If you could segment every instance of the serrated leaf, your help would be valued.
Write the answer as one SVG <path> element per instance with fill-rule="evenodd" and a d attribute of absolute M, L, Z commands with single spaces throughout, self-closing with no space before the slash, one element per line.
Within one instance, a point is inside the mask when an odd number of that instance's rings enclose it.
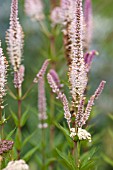
<path fill-rule="evenodd" d="M 28 109 L 22 114 L 21 121 L 21 126 L 22 128 L 25 124 L 28 118 Z"/>
<path fill-rule="evenodd" d="M 28 154 L 24 155 L 23 159 L 26 161 L 28 161 L 31 157 L 34 153 L 35 155 L 35 153 L 39 148 L 39 146 L 36 147 L 32 149 L 28 152 L 26 153 Z"/>
<path fill-rule="evenodd" d="M 102 153 L 102 157 L 106 163 L 107 163 L 113 167 L 113 160 L 108 157 L 107 155 L 103 154 Z"/>
<path fill-rule="evenodd" d="M 13 119 L 16 126 L 18 126 L 18 118 L 16 114 L 10 109 L 11 114 Z"/>
<path fill-rule="evenodd" d="M 7 135 L 6 140 L 10 140 L 11 137 L 14 133 L 16 129 L 17 128 L 14 129 Z"/>
<path fill-rule="evenodd" d="M 62 159 L 65 163 L 67 168 L 69 168 L 71 170 L 73 169 L 74 170 L 71 164 L 68 159 L 67 155 L 66 155 L 56 148 L 56 151 L 58 154 Z"/>
<path fill-rule="evenodd" d="M 37 131 L 34 132 L 25 139 L 22 145 L 23 148 L 26 144 L 33 136 L 36 132 Z"/>

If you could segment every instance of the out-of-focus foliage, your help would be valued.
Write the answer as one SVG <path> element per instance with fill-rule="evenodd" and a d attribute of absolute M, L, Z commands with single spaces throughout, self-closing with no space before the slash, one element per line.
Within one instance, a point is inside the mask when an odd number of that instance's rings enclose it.
<path fill-rule="evenodd" d="M 98 157 L 96 157 L 98 164 L 98 170 L 112 170 L 113 168 L 113 120 L 108 117 L 109 113 L 111 113 L 111 118 L 113 114 L 113 62 L 113 9 L 112 0 L 92 0 L 93 6 L 93 42 L 90 49 L 94 49 L 99 52 L 99 56 L 96 57 L 93 62 L 90 77 L 90 81 L 89 88 L 91 93 L 87 95 L 93 94 L 94 91 L 102 78 L 107 81 L 105 89 L 103 93 L 96 104 L 93 114 L 91 122 L 94 126 L 92 128 L 92 134 L 95 134 L 93 140 L 93 144 L 97 147 L 98 145 L 98 154 L 96 149 L 90 150 L 90 157 L 94 154 Z M 26 69 L 25 72 L 26 79 L 23 85 L 23 93 L 29 86 L 42 64 L 45 58 L 50 58 L 51 53 L 47 42 L 47 38 L 43 35 L 39 28 L 39 24 L 31 20 L 25 15 L 24 10 L 24 0 L 19 0 L 19 14 L 20 22 L 23 28 L 25 34 L 24 57 L 23 63 L 24 63 Z M 41 131 L 35 128 L 38 126 L 37 109 L 37 84 L 23 103 L 23 110 L 28 109 L 28 119 L 26 124 L 23 128 L 23 135 L 24 139 L 23 146 L 27 146 L 23 148 L 22 156 L 30 163 L 31 169 L 36 170 L 37 168 L 37 164 L 42 164 L 41 158 L 36 155 L 40 155 L 40 151 L 39 147 L 41 143 L 40 139 L 41 137 Z M 2 41 L 2 45 L 5 54 L 8 60 L 8 57 L 6 51 L 5 37 L 5 33 L 9 26 L 10 6 L 12 0 L 0 0 L 0 38 Z M 64 84 L 67 79 L 66 71 L 66 62 L 64 57 L 59 49 L 62 42 L 62 36 L 57 36 L 55 41 L 57 48 L 57 54 L 54 59 L 57 63 L 56 68 L 61 80 Z M 59 132 L 61 132 L 58 127 L 56 127 L 55 134 L 55 142 L 54 146 L 64 151 L 67 146 L 67 143 L 65 143 L 65 137 Z M 61 111 L 61 104 L 55 100 L 56 105 L 54 109 L 54 120 L 61 121 L 63 117 L 63 111 Z M 8 96 L 7 101 L 4 101 L 9 104 L 6 108 L 6 113 L 7 117 L 12 113 L 9 110 L 13 109 L 12 114 L 16 112 L 17 106 L 12 99 Z M 55 164 L 57 164 L 56 155 L 59 156 L 64 157 L 64 155 L 61 155 L 60 151 L 54 148 L 52 153 L 48 155 L 47 164 L 52 164 L 55 160 Z M 50 109 L 52 101 L 49 101 L 50 89 L 46 83 L 46 88 L 47 102 L 48 106 L 47 111 L 50 118 L 48 123 L 51 123 L 51 113 Z M 5 127 L 7 134 L 15 127 L 13 120 L 9 119 L 7 124 Z M 8 84 L 11 88 L 13 80 L 12 71 L 13 70 L 9 69 Z M 48 17 L 49 13 L 49 0 L 44 0 L 45 4 L 45 12 Z M 49 137 L 50 133 L 49 129 L 47 129 L 47 143 L 51 142 Z M 57 169 L 66 169 L 62 165 L 58 165 Z M 33 150 L 25 155 L 26 151 L 33 149 Z M 54 155 L 55 158 L 50 159 L 50 155 Z M 68 94 L 67 88 L 65 84 L 65 90 Z M 82 160 L 85 161 L 85 156 L 84 154 Z M 47 154 L 50 148 L 46 148 Z M 66 163 L 66 159 L 63 162 L 64 166 Z M 66 156 L 71 160 L 70 155 Z M 70 146 L 72 145 L 70 141 Z M 63 124 L 62 122 L 59 123 Z"/>

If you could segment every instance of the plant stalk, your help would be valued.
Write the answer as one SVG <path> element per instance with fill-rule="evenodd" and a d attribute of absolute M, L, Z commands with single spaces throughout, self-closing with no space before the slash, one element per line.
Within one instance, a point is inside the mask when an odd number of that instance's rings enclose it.
<path fill-rule="evenodd" d="M 22 135 L 21 128 L 21 113 L 22 107 L 21 109 L 22 102 L 21 98 L 22 94 L 21 90 L 23 89 L 19 88 L 17 89 L 18 97 L 17 101 L 18 103 L 18 137 L 21 141 L 21 133 Z M 20 149 L 17 150 L 18 156 L 18 161 L 20 158 L 21 146 Z"/>
<path fill-rule="evenodd" d="M 77 144 L 77 164 L 78 170 L 80 169 L 80 141 L 78 141 Z"/>

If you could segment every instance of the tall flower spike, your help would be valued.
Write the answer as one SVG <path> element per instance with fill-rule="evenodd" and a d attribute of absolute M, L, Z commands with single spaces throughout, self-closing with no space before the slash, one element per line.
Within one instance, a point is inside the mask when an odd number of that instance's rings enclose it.
<path fill-rule="evenodd" d="M 61 8 L 62 20 L 63 20 L 62 24 L 64 25 L 63 34 L 64 34 L 63 39 L 64 42 L 65 56 L 67 60 L 69 66 L 71 64 L 70 51 L 70 45 L 69 47 L 70 43 L 70 40 L 68 31 L 70 27 L 70 22 L 72 21 L 73 17 L 73 12 L 75 12 L 75 5 L 76 7 L 75 2 L 74 0 L 61 0 L 61 6 L 60 4 Z"/>
<path fill-rule="evenodd" d="M 80 121 L 81 127 L 85 124 L 89 117 L 92 109 L 92 107 L 94 104 L 94 100 L 97 99 L 102 92 L 102 91 L 104 88 L 106 82 L 104 81 L 102 81 L 97 89 L 94 94 L 94 96 L 93 94 L 88 102 L 85 112 L 82 117 Z"/>
<path fill-rule="evenodd" d="M 23 31 L 18 19 L 18 0 L 12 0 L 11 9 L 10 22 L 10 26 L 7 32 L 6 31 L 6 35 L 7 51 L 10 58 L 10 61 L 13 67 L 14 71 L 17 71 L 18 70 L 21 63 L 22 53 L 23 49 L 24 37 Z"/>
<path fill-rule="evenodd" d="M 70 24 L 69 30 L 68 30 L 70 41 L 70 46 L 69 44 L 70 51 L 71 65 L 70 63 L 69 70 L 69 79 L 71 92 L 73 100 L 73 102 L 79 102 L 80 98 L 83 96 L 87 83 L 87 74 L 85 68 L 85 64 L 83 54 L 83 17 L 82 4 L 82 0 L 76 0 L 75 12 L 75 14 L 73 10 L 73 18 Z"/>
<path fill-rule="evenodd" d="M 20 67 L 18 71 L 16 72 L 14 72 L 14 84 L 15 88 L 21 88 L 22 84 L 24 80 L 24 76 L 25 68 L 23 65 L 20 65 Z"/>
<path fill-rule="evenodd" d="M 46 110 L 46 99 L 45 92 L 44 81 L 44 77 L 40 78 L 39 77 L 38 86 L 38 112 L 39 110 L 38 116 L 40 121 L 39 128 L 46 128 L 47 127 L 47 123 L 43 122 L 47 119 Z"/>
<path fill-rule="evenodd" d="M 37 83 L 39 79 L 39 78 L 43 77 L 46 71 L 50 60 L 48 59 L 46 59 L 43 64 L 41 68 L 36 76 L 33 81 L 35 83 Z"/>
<path fill-rule="evenodd" d="M 4 58 L 3 52 L 1 46 L 1 40 L 0 43 L 0 106 L 2 109 L 3 105 L 2 107 L 3 99 L 3 98 L 6 94 L 5 84 L 7 83 L 6 76 L 7 78 L 7 68 L 8 64 L 5 57 Z"/>
<path fill-rule="evenodd" d="M 41 0 L 25 0 L 25 11 L 28 16 L 35 20 L 40 21 L 44 19 L 43 5 Z"/>
<path fill-rule="evenodd" d="M 64 113 L 64 117 L 67 121 L 69 127 L 70 129 L 70 124 L 71 114 L 70 113 L 68 101 L 64 93 L 61 92 L 55 81 L 53 76 L 51 75 L 53 74 L 48 73 L 47 75 L 48 83 L 49 83 L 51 88 L 52 88 L 53 93 L 56 93 L 57 95 L 57 99 L 60 99 L 63 105 Z"/>
<path fill-rule="evenodd" d="M 78 112 L 77 113 L 75 122 L 78 127 L 81 127 L 81 120 L 83 116 L 84 112 L 84 111 L 85 97 L 83 96 L 80 101 L 78 108 Z"/>
<path fill-rule="evenodd" d="M 84 16 L 86 28 L 85 41 L 85 48 L 88 49 L 92 39 L 92 7 L 91 0 L 85 0 L 84 9 Z"/>

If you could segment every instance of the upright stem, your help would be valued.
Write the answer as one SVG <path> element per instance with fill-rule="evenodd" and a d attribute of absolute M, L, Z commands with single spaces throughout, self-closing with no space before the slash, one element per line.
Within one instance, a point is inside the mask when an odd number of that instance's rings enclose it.
<path fill-rule="evenodd" d="M 46 129 L 42 128 L 42 161 L 43 165 L 42 166 L 42 170 L 45 170 L 45 130 Z"/>
<path fill-rule="evenodd" d="M 54 126 L 52 120 L 54 120 L 54 95 L 55 94 L 51 93 L 51 103 L 50 107 L 51 119 L 51 124 L 52 122 L 50 129 L 50 140 L 51 152 L 53 148 L 54 138 Z"/>
<path fill-rule="evenodd" d="M 18 102 L 17 100 L 18 104 L 18 137 L 21 141 L 21 106 L 22 102 L 21 98 L 22 94 L 21 92 L 21 88 L 18 88 L 17 90 L 18 96 L 18 100 L 17 98 Z M 17 150 L 18 155 L 18 159 L 20 159 L 20 156 L 21 148 Z"/>
<path fill-rule="evenodd" d="M 78 141 L 77 144 L 77 164 L 78 170 L 80 169 L 80 141 Z"/>

